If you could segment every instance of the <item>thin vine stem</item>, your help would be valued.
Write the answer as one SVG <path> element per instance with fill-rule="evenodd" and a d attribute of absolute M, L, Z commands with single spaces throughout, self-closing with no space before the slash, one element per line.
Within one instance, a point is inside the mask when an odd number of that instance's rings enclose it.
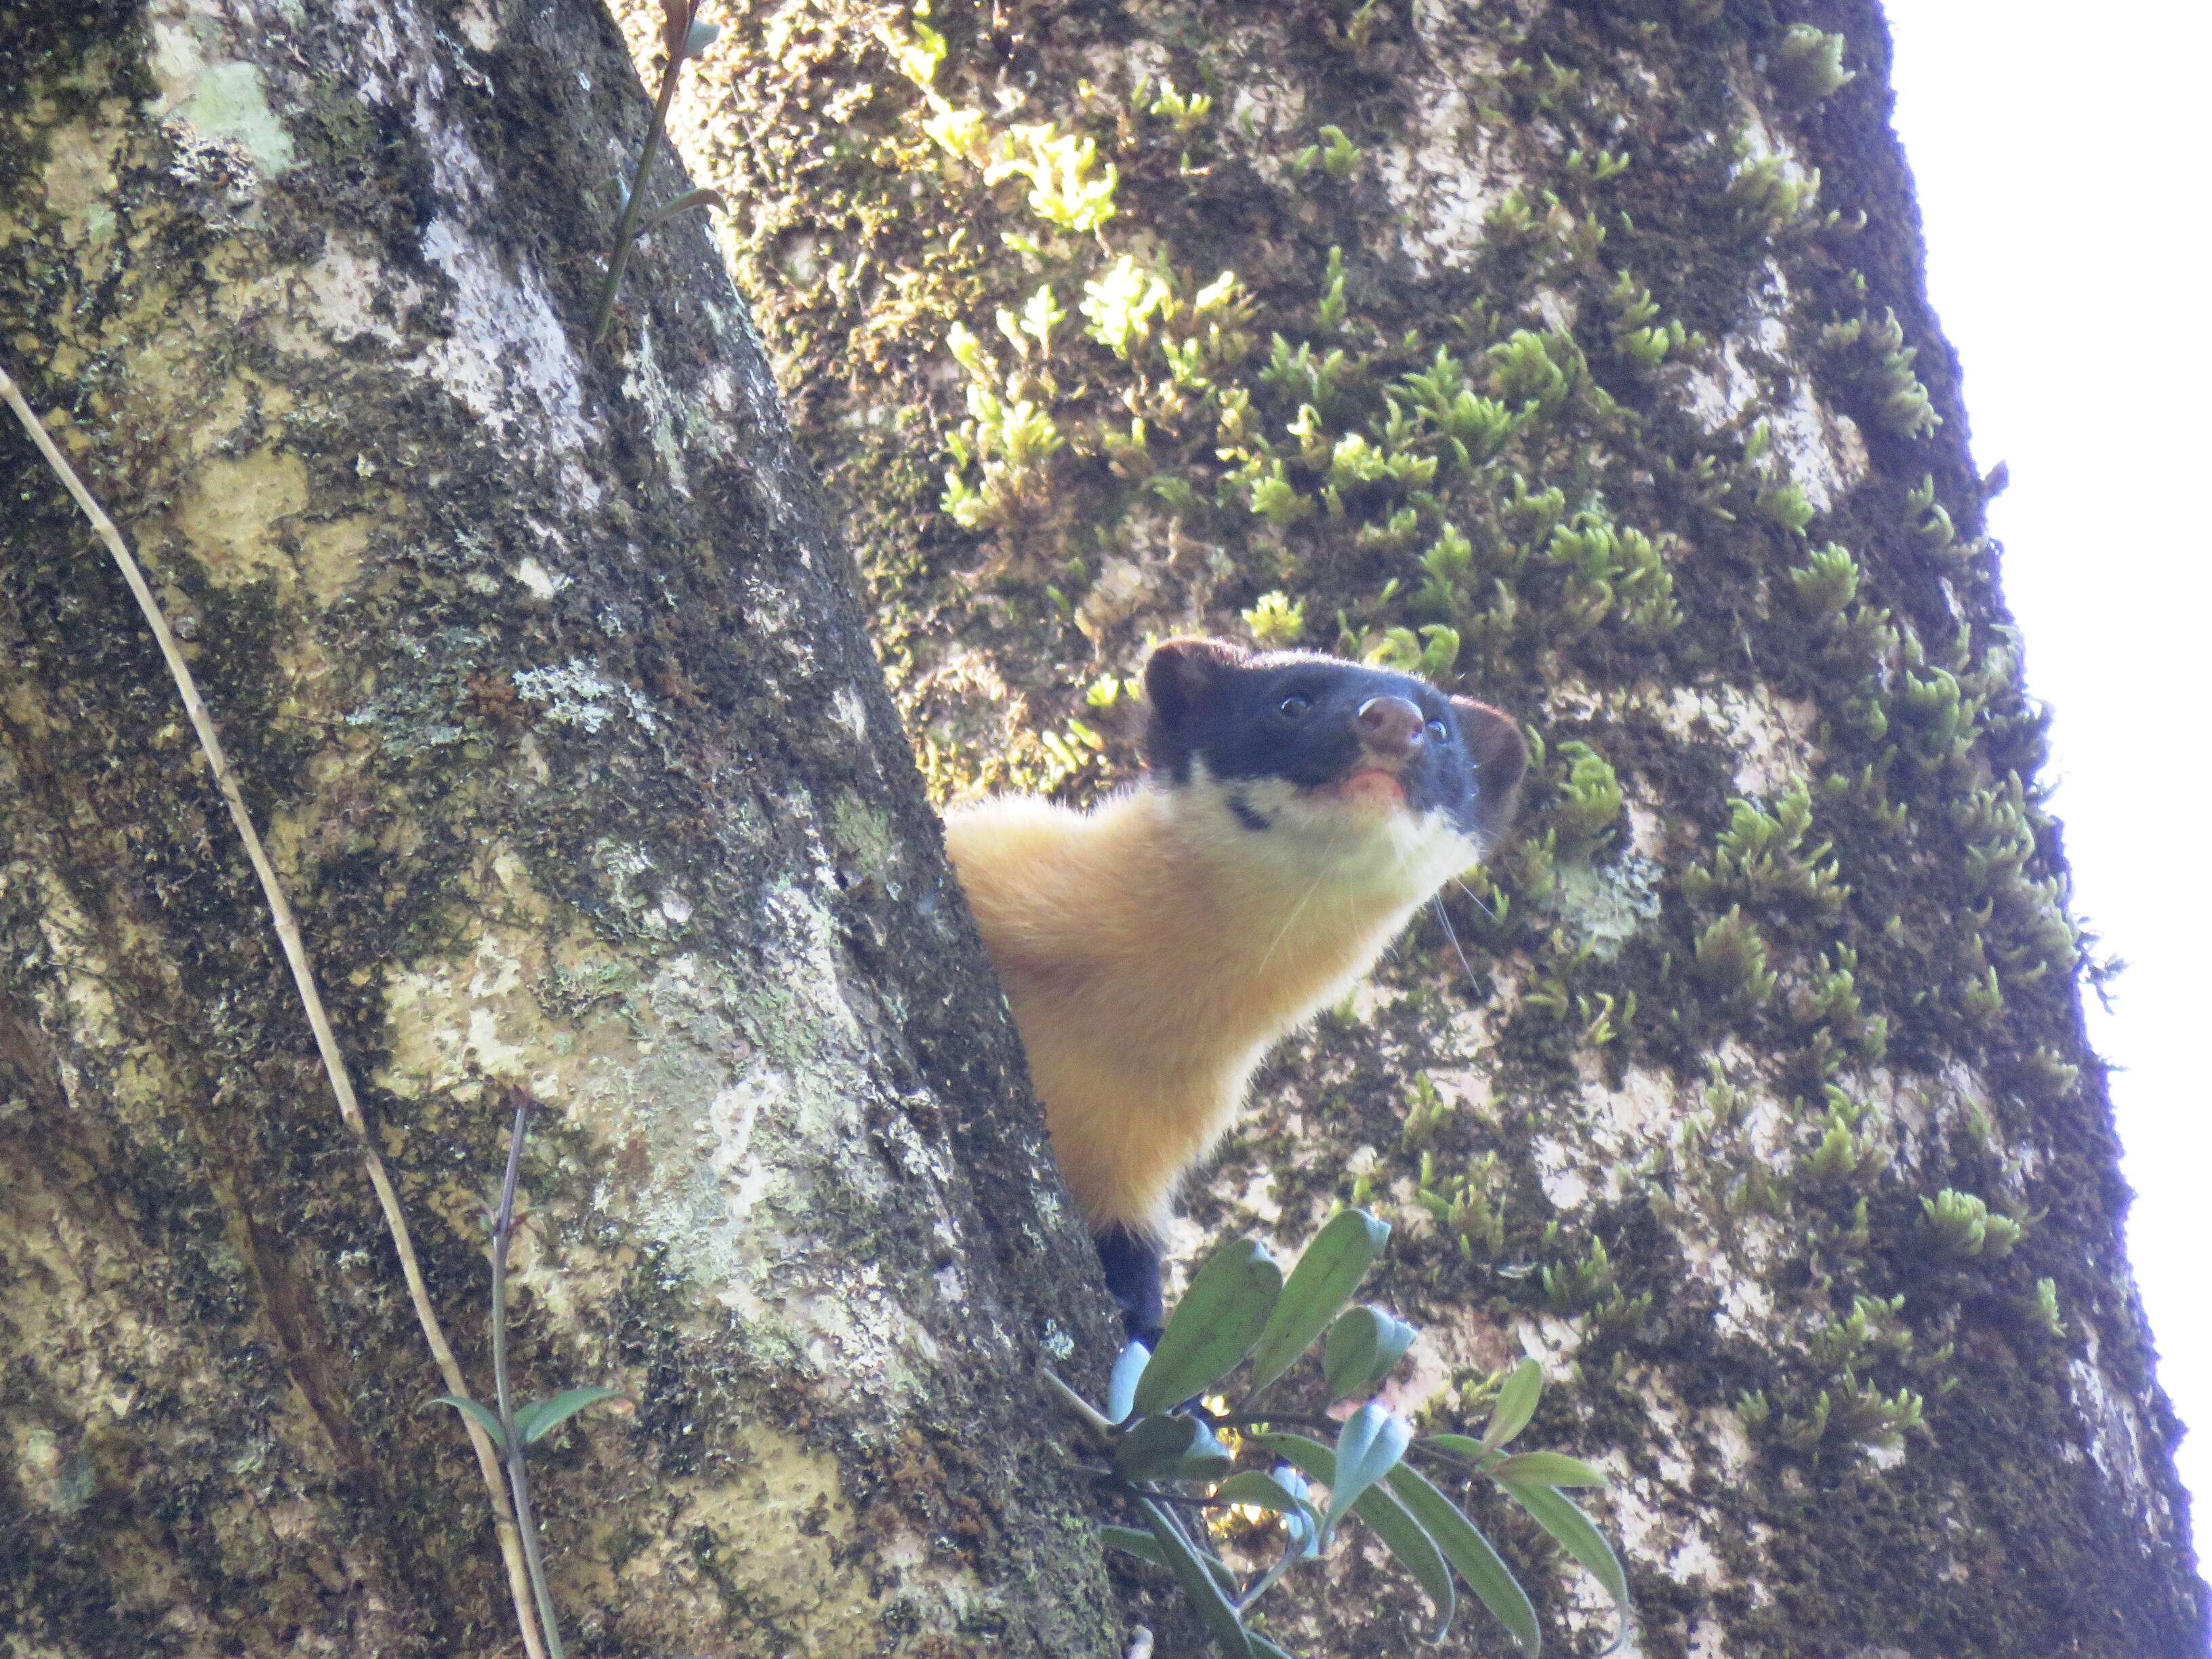
<path fill-rule="evenodd" d="M 397 1255 L 420 1328 L 449 1393 L 465 1397 L 468 1389 L 431 1301 L 400 1200 L 366 1123 L 343 1056 L 319 993 L 307 946 L 279 878 L 258 835 L 213 720 L 161 606 L 118 529 L 92 494 L 25 398 L 4 364 L 0 364 L 0 394 L 110 552 L 158 646 L 255 874 L 316 1044 L 341 1120 L 361 1154 Z M 489 1492 L 518 1623 L 530 1659 L 548 1659 L 532 1615 L 530 1577 L 495 1447 L 481 1426 L 469 1422 L 468 1433 Z"/>
<path fill-rule="evenodd" d="M 690 28 L 696 10 L 696 0 L 681 11 L 682 28 L 677 27 L 673 15 L 664 31 L 665 64 L 660 85 L 646 142 L 631 179 L 610 264 L 592 320 L 590 338 L 595 344 L 605 333 L 635 242 L 644 204 L 647 183 L 659 148 L 686 53 Z"/>
<path fill-rule="evenodd" d="M 515 1090 L 515 1115 L 492 1237 L 491 1272 L 493 1365 L 496 1402 L 507 1460 L 507 1473 L 530 1579 L 550 1659 L 566 1659 L 527 1485 L 526 1437 L 515 1422 L 507 1346 L 507 1272 L 520 1164 L 531 1105 L 529 1096 Z"/>

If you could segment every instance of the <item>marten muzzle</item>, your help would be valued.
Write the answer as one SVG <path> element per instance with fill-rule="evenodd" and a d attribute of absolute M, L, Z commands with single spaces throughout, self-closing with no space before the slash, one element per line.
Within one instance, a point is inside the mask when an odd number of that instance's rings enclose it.
<path fill-rule="evenodd" d="M 1408 699 L 1395 696 L 1380 696 L 1369 699 L 1358 708 L 1355 723 L 1364 758 L 1398 768 L 1412 758 L 1424 741 L 1426 720 L 1421 709 Z"/>

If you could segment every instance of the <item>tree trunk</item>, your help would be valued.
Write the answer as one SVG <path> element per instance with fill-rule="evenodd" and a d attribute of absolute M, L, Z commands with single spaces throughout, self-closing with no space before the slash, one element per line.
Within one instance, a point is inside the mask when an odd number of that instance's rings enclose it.
<path fill-rule="evenodd" d="M 749 321 L 694 214 L 650 234 L 604 345 L 587 326 L 647 107 L 605 14 L 580 0 L 441 7 L 161 1 L 0 8 L 0 352 L 148 567 L 301 919 L 337 1031 L 471 1392 L 489 1398 L 484 1208 L 498 1185 L 511 1087 L 537 1098 L 512 1287 L 517 1389 L 529 1397 L 586 1382 L 625 1389 L 635 1413 L 586 1415 L 538 1445 L 535 1495 L 573 1653 L 1120 1655 L 1085 1493 L 1048 1453 L 1031 1374 L 1042 1355 L 1108 1352 L 1104 1304 L 854 601 L 852 562 L 820 514 Z M 11 1653 L 478 1655 L 521 1650 L 485 1486 L 445 1392 L 257 889 L 155 646 L 109 557 L 11 417 L 0 422 L 0 1133 L 9 1176 L 0 1193 L 0 1643 Z"/>
<path fill-rule="evenodd" d="M 879 646 L 936 793 L 1008 783 L 1086 798 L 1130 775 L 1137 726 L 1127 686 L 1151 638 L 1203 629 L 1415 663 L 1526 716 L 1547 750 L 1522 834 L 1448 909 L 1475 960 L 1470 983 L 1429 923 L 1353 1002 L 1278 1055 L 1182 1241 L 1257 1230 L 1295 1247 L 1334 1201 L 1367 1200 L 1401 1227 L 1383 1297 L 1427 1328 L 1406 1403 L 1455 1427 L 1510 1358 L 1535 1353 L 1556 1384 L 1534 1432 L 1606 1462 L 1619 1478 L 1599 1507 L 1632 1559 L 1645 1655 L 2178 1656 L 2206 1651 L 2174 1437 L 2120 1242 L 2124 1203 L 2102 1073 L 2080 1024 L 2081 988 L 2103 971 L 2069 917 L 2059 830 L 2041 806 L 2042 714 L 2024 695 L 1952 358 L 1926 306 L 1911 181 L 1887 122 L 1887 31 L 1870 0 L 1448 0 L 1097 5 L 744 3 L 678 110 L 678 148 L 732 200 L 724 241 L 777 358 L 803 444 L 836 484 L 874 599 Z M 1296 1630 L 1326 1654 L 1391 1651 L 1418 1599 L 1354 1556 Z M 1595 1652 L 1610 1622 L 1591 1586 L 1497 1517 L 1567 1651 Z M 650 7 L 629 6 L 632 49 L 654 62 Z M 1492 1651 L 1471 1623 L 1451 1651 Z"/>

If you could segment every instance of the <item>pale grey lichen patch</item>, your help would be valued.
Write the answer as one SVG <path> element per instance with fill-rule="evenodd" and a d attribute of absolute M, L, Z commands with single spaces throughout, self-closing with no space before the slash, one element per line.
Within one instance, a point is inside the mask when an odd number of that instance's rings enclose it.
<path fill-rule="evenodd" d="M 1413 89 L 1410 106 L 1415 119 L 1406 141 L 1379 149 L 1373 161 L 1388 198 L 1400 209 L 1405 234 L 1398 247 L 1417 280 L 1432 276 L 1437 270 L 1461 270 L 1471 266 L 1485 240 L 1485 220 L 1491 210 L 1510 192 L 1513 179 L 1492 175 L 1468 100 L 1454 76 L 1440 73 Z"/>
<path fill-rule="evenodd" d="M 315 356 L 329 356 L 333 347 L 367 337 L 396 350 L 404 345 L 404 337 L 393 319 L 408 312 L 425 296 L 419 283 L 391 271 L 367 241 L 334 235 L 326 239 L 320 257 L 301 274 L 299 284 L 310 327 L 285 329 L 279 337 L 287 347 Z"/>
<path fill-rule="evenodd" d="M 1571 925 L 1597 961 L 1613 961 L 1640 927 L 1658 917 L 1662 906 L 1657 884 L 1664 873 L 1663 866 L 1651 859 L 1632 853 L 1604 866 L 1577 861 L 1560 866 L 1550 907 Z"/>
<path fill-rule="evenodd" d="M 653 331 L 644 329 L 627 360 L 623 394 L 640 408 L 652 411 L 649 431 L 653 447 L 673 487 L 686 496 L 690 493 L 684 436 L 679 426 L 680 401 L 674 397 L 656 362 Z"/>
<path fill-rule="evenodd" d="M 594 661 L 579 658 L 560 666 L 517 670 L 510 676 L 517 693 L 526 700 L 543 706 L 545 719 L 556 724 L 577 726 L 594 734 L 618 714 L 627 714 L 649 732 L 659 724 L 650 702 L 635 688 L 605 678 Z"/>
<path fill-rule="evenodd" d="M 539 599 L 550 599 L 572 584 L 573 579 L 564 574 L 550 571 L 534 556 L 526 556 L 514 568 L 514 578 Z"/>
<path fill-rule="evenodd" d="M 238 149 L 264 176 L 278 173 L 295 164 L 295 150 L 290 134 L 270 106 L 260 71 L 250 62 L 209 59 L 204 46 L 222 37 L 225 26 L 218 9 L 173 1 L 149 21 L 154 48 L 149 61 L 160 91 L 155 112 L 173 127 Z"/>
<path fill-rule="evenodd" d="M 452 218 L 434 218 L 422 237 L 422 255 L 453 279 L 453 328 L 425 353 L 426 365 L 447 388 L 500 434 L 525 421 L 538 423 L 537 440 L 547 450 L 581 448 L 589 436 L 581 406 L 582 373 L 551 300 L 529 266 L 507 263 Z"/>
<path fill-rule="evenodd" d="M 1638 706 L 1655 716 L 1672 734 L 1687 742 L 1721 740 L 1736 755 L 1734 783 L 1745 796 L 1771 796 L 1817 773 L 1820 752 L 1814 740 L 1820 720 L 1818 710 L 1807 700 L 1781 696 L 1762 690 L 1747 692 L 1723 684 L 1695 691 L 1682 688 L 1638 701 Z"/>

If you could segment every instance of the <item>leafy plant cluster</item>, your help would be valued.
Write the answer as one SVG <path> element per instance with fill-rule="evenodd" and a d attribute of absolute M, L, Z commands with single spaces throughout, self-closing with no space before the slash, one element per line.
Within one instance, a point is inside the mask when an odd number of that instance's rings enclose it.
<path fill-rule="evenodd" d="M 1103 1404 L 1091 1405 L 1048 1371 L 1046 1380 L 1101 1461 L 1097 1478 L 1141 1522 L 1105 1528 L 1107 1543 L 1170 1571 L 1219 1650 L 1243 1659 L 1286 1653 L 1254 1622 L 1261 1600 L 1298 1565 L 1324 1558 L 1348 1520 L 1368 1528 L 1422 1589 L 1436 1615 L 1429 1639 L 1442 1640 L 1456 1613 L 1458 1584 L 1466 1585 L 1526 1656 L 1540 1650 L 1537 1610 L 1512 1571 L 1453 1492 L 1477 1480 L 1512 1500 L 1603 1586 L 1625 1617 L 1630 1606 L 1625 1575 L 1610 1547 L 1564 1489 L 1604 1484 L 1595 1466 L 1559 1453 L 1507 1449 L 1536 1413 L 1541 1371 L 1528 1359 L 1503 1378 L 1482 1435 L 1420 1434 L 1375 1395 L 1413 1344 L 1415 1329 L 1378 1308 L 1348 1304 L 1389 1239 L 1389 1225 L 1356 1207 L 1339 1212 L 1312 1240 L 1287 1279 L 1263 1247 L 1249 1238 L 1224 1245 L 1199 1268 L 1152 1352 L 1133 1341 L 1115 1364 Z M 1224 1560 L 1207 1519 L 1237 1513 L 1273 1516 L 1280 1546 L 1272 1564 L 1247 1575 Z M 1308 1409 L 1283 1409 L 1268 1398 L 1302 1380 Z"/>
<path fill-rule="evenodd" d="M 998 343 L 955 323 L 946 343 L 964 378 L 967 416 L 951 436 L 941 507 L 959 526 L 1018 544 L 1036 532 L 1062 529 L 1069 501 L 1109 495 L 1091 532 L 1102 555 L 1161 513 L 1212 538 L 1258 542 L 1293 596 L 1312 559 L 1344 550 L 1374 577 L 1364 599 L 1337 607 L 1338 650 L 1442 677 L 1465 668 L 1465 647 L 1492 660 L 1509 649 L 1613 629 L 1632 639 L 1660 639 L 1680 625 L 1668 541 L 1623 518 L 1595 489 L 1532 489 L 1526 469 L 1577 423 L 1621 417 L 1573 332 L 1510 324 L 1479 305 L 1431 340 L 1414 331 L 1388 335 L 1360 319 L 1357 276 L 1341 247 L 1330 247 L 1309 307 L 1279 310 L 1269 328 L 1246 275 L 1188 270 L 1163 251 L 1139 256 L 1113 243 L 1120 173 L 1090 139 L 1037 123 L 1001 129 L 980 112 L 956 109 L 933 85 L 942 44 L 918 22 L 925 46 L 904 59 L 930 110 L 924 130 L 987 185 L 1018 175 L 1033 186 L 1024 203 L 1040 231 L 1004 233 L 1042 280 L 998 308 Z M 1644 373 L 1705 344 L 1624 272 L 1607 272 L 1602 357 L 1620 374 Z M 1534 204 L 1507 198 L 1492 225 L 1530 268 L 1591 269 L 1607 234 L 1599 215 L 1551 195 Z M 1179 164 L 1222 153 L 1210 98 L 1143 82 L 1129 99 L 1135 131 L 1176 147 Z M 1323 125 L 1315 143 L 1279 160 L 1288 176 L 1323 191 L 1349 179 L 1363 164 L 1359 148 L 1340 129 Z M 1051 604 L 1076 621 L 1096 562 L 1080 553 L 1062 561 L 1045 584 Z M 1570 171 L 1585 194 L 1627 172 L 1632 159 L 1601 149 L 1573 157 Z M 1274 640 L 1291 625 L 1287 604 L 1250 607 Z M 1301 612 L 1291 637 L 1311 635 L 1316 620 Z"/>

